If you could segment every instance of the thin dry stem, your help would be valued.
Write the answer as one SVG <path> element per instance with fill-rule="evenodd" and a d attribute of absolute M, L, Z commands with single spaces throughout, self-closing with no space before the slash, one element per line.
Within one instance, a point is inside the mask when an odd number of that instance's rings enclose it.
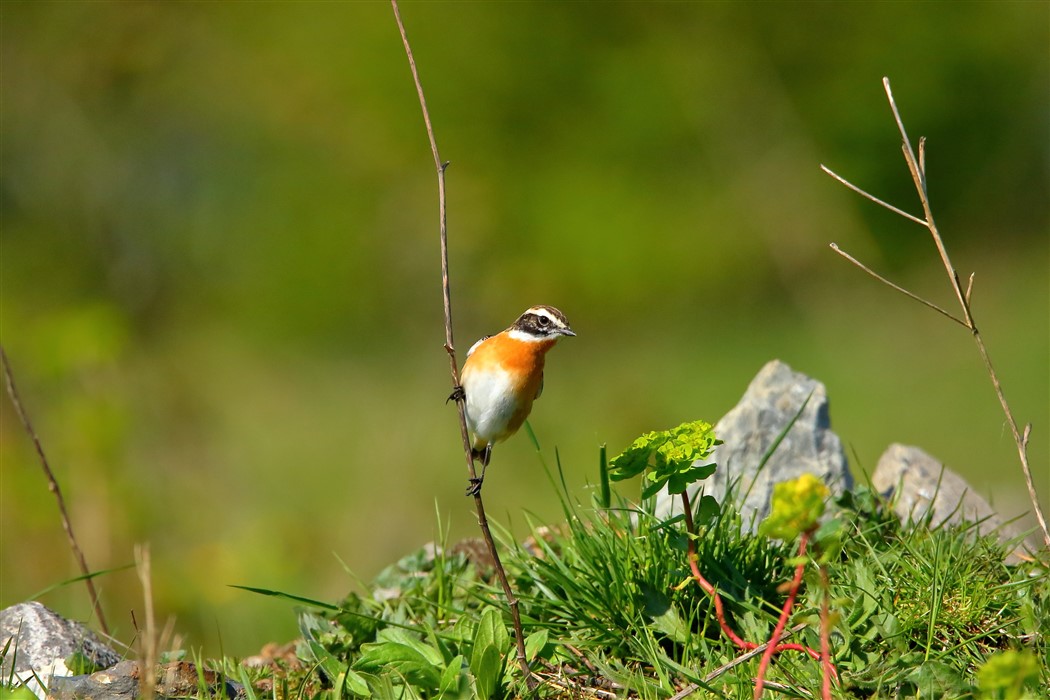
<path fill-rule="evenodd" d="M 917 160 L 892 93 L 889 78 L 883 77 L 883 85 L 903 142 L 905 157 L 924 211 L 927 226 L 940 256 L 951 285 L 964 314 L 967 326 L 970 330 L 1014 438 L 1033 509 L 1043 534 L 1046 547 L 1050 550 L 1050 532 L 1037 495 L 1027 455 L 1027 443 L 1019 429 L 972 314 L 968 291 L 963 291 L 959 276 L 951 262 L 948 252 L 935 222 L 927 189 L 925 169 L 925 139 L 920 140 L 921 160 Z"/>
<path fill-rule="evenodd" d="M 934 219 L 927 188 L 926 173 L 927 152 L 925 138 L 920 138 L 918 156 L 915 154 L 893 95 L 889 79 L 883 78 L 884 89 L 902 140 L 901 148 L 924 212 L 924 219 L 919 219 L 878 199 L 822 166 L 823 170 L 840 182 L 856 192 L 912 221 L 916 221 L 928 228 L 963 314 L 962 320 L 881 277 L 870 270 L 832 244 L 832 248 L 882 282 L 933 309 L 967 328 L 974 340 L 1014 439 L 1033 510 L 1043 535 L 1045 546 L 1050 550 L 1050 533 L 1034 483 L 1027 453 L 1029 429 L 1022 433 L 1017 424 L 972 313 L 971 304 L 973 277 L 972 273 L 965 289 L 951 261 Z"/>
<path fill-rule="evenodd" d="M 710 682 L 716 679 L 733 668 L 755 657 L 763 654 L 769 646 L 769 642 L 767 641 L 740 655 L 729 662 L 709 673 L 704 678 L 704 682 Z M 807 627 L 807 623 L 799 623 L 791 628 L 781 635 L 781 640 L 785 639 Z"/>
<path fill-rule="evenodd" d="M 964 327 L 968 327 L 965 321 L 953 315 L 939 306 L 919 296 L 904 288 L 899 286 L 877 273 L 843 250 L 835 243 L 833 242 L 828 245 L 834 251 L 871 276 L 890 287 L 916 301 L 932 309 Z"/>
<path fill-rule="evenodd" d="M 897 214 L 916 223 L 925 226 L 926 222 L 919 218 L 884 201 L 853 184 L 824 165 L 820 165 L 821 170 L 852 190 L 864 197 Z"/>
<path fill-rule="evenodd" d="M 0 345 L 0 357 L 2 361 L 8 395 L 25 430 L 32 441 L 48 483 L 48 488 L 55 496 L 63 528 L 72 551 L 83 576 L 95 614 L 102 632 L 109 637 L 109 631 L 93 581 L 91 572 L 73 530 L 72 524 L 67 511 L 60 487 L 50 466 L 41 443 L 21 402 L 8 358 L 4 349 Z"/>
<path fill-rule="evenodd" d="M 135 554 L 136 570 L 143 590 L 145 613 L 145 630 L 139 634 L 142 664 L 140 676 L 142 683 L 142 694 L 143 700 L 153 700 L 155 694 L 158 639 L 156 635 L 152 588 L 151 564 L 150 549 L 148 544 L 135 545 Z"/>
<path fill-rule="evenodd" d="M 445 173 L 448 163 L 441 160 L 422 85 L 411 48 L 396 0 L 390 1 L 408 60 L 424 120 L 437 174 L 439 205 L 439 228 L 445 334 L 444 347 L 449 358 L 453 390 L 457 390 L 460 385 L 458 364 L 454 347 L 448 260 Z M 498 577 L 508 603 L 514 628 L 517 659 L 527 685 L 532 690 L 537 684 L 527 661 L 518 602 L 511 587 L 490 530 L 479 488 L 472 492 L 474 499 L 478 520 Z M 467 424 L 463 399 L 460 395 L 456 402 L 462 442 L 471 484 L 476 483 L 476 473 Z"/>

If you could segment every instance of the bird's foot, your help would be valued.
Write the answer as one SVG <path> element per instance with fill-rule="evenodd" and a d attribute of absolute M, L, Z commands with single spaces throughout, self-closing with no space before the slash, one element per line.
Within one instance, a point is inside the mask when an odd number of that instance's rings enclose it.
<path fill-rule="evenodd" d="M 460 385 L 456 385 L 453 390 L 446 400 L 446 404 L 450 401 L 459 401 L 465 399 L 465 393 L 464 388 Z"/>
<path fill-rule="evenodd" d="M 483 481 L 483 477 L 474 477 L 469 479 L 469 485 L 464 495 L 471 496 L 479 496 L 480 494 Z"/>

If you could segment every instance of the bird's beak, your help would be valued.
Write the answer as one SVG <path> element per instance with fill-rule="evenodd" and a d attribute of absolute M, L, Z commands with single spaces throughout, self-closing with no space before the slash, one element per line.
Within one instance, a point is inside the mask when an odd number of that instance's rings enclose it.
<path fill-rule="evenodd" d="M 559 329 L 559 334 L 567 336 L 571 336 L 575 337 L 576 333 L 570 329 L 569 328 L 565 328 L 563 329 Z"/>

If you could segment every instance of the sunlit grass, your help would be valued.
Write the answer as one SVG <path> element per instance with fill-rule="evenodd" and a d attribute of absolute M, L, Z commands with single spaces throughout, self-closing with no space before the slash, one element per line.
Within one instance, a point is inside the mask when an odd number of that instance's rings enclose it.
<path fill-rule="evenodd" d="M 598 691 L 644 698 L 667 698 L 691 683 L 725 698 L 750 698 L 757 657 L 729 670 L 720 668 L 742 653 L 713 626 L 709 599 L 688 576 L 680 523 L 660 523 L 649 509 L 616 496 L 610 509 L 596 505 L 589 490 L 577 498 L 559 490 L 555 494 L 566 520 L 557 527 L 536 526 L 524 544 L 498 529 L 504 563 L 518 593 L 532 669 L 544 683 L 539 696 L 557 697 Z M 1028 648 L 1044 659 L 1050 608 L 1050 575 L 1037 565 L 1004 566 L 1004 550 L 994 539 L 978 537 L 973 527 L 930 530 L 923 524 L 904 526 L 864 489 L 837 502 L 847 532 L 840 555 L 829 563 L 834 628 L 830 648 L 842 682 L 837 697 L 969 696 L 976 692 L 975 673 L 996 650 Z M 280 674 L 282 687 L 300 689 L 291 697 L 333 697 L 364 684 L 380 695 L 430 691 L 446 677 L 473 687 L 475 667 L 458 666 L 479 642 L 474 630 L 485 610 L 506 607 L 484 556 L 476 548 L 440 542 L 389 566 L 365 595 L 352 595 L 336 605 L 320 603 L 300 613 L 307 670 Z M 733 623 L 745 637 L 761 643 L 770 634 L 782 594 L 776 589 L 788 575 L 792 546 L 741 532 L 739 517 L 729 505 L 702 530 L 699 567 L 712 574 L 730 607 Z M 820 688 L 820 665 L 802 654 L 781 651 L 770 673 L 771 687 L 804 696 Z M 792 624 L 806 623 L 794 640 L 815 646 L 820 587 L 813 578 L 805 584 Z M 509 697 L 521 680 L 505 640 L 506 667 L 493 697 Z M 413 658 L 432 657 L 433 673 L 418 675 Z M 374 665 L 382 657 L 395 664 L 388 669 Z M 1050 668 L 1039 666 L 1044 683 L 1050 679 Z M 288 594 L 269 591 L 278 598 L 296 599 Z M 398 634 L 377 634 L 385 626 Z"/>

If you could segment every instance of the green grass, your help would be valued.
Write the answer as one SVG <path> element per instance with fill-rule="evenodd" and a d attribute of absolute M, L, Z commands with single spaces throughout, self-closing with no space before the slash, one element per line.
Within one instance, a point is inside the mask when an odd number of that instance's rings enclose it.
<path fill-rule="evenodd" d="M 827 556 L 832 623 L 831 656 L 842 682 L 832 690 L 838 698 L 1037 698 L 1050 686 L 1047 657 L 1050 634 L 1050 576 L 1044 564 L 1005 565 L 1006 548 L 993 537 L 980 537 L 975 526 L 931 529 L 926 522 L 901 525 L 887 504 L 862 487 L 829 505 L 842 545 Z M 530 518 L 531 537 L 522 544 L 496 526 L 502 559 L 519 599 L 529 661 L 541 682 L 537 697 L 617 697 L 668 698 L 691 686 L 696 697 L 751 698 L 759 657 L 727 667 L 743 653 L 718 628 L 711 601 L 690 576 L 682 518 L 657 519 L 652 498 L 635 504 L 604 483 L 576 497 L 548 470 L 565 519 L 550 527 Z M 196 662 L 246 686 L 249 700 L 284 699 L 516 697 L 526 694 L 521 673 L 514 661 L 508 611 L 483 545 L 472 539 L 450 544 L 440 526 L 441 542 L 420 549 L 386 568 L 364 591 L 331 603 L 258 588 L 247 589 L 291 602 L 287 614 L 299 616 L 298 662 L 248 669 L 233 658 Z M 728 622 L 743 639 L 760 644 L 768 639 L 785 598 L 783 587 L 795 564 L 796 544 L 746 533 L 729 498 L 718 510 L 701 514 L 696 541 L 700 571 L 716 586 L 726 605 Z M 798 651 L 781 651 L 768 671 L 766 697 L 820 697 L 821 665 Z M 818 649 L 822 589 L 812 560 L 788 627 L 800 627 L 788 641 Z M 7 678 L 3 697 L 13 697 L 18 684 Z M 202 680 L 200 698 L 210 693 Z"/>
<path fill-rule="evenodd" d="M 835 698 L 1020 697 L 1009 688 L 1025 688 L 1033 699 L 1050 686 L 1046 639 L 1050 638 L 1050 578 L 1045 567 L 1034 563 L 1006 566 L 1004 545 L 968 526 L 930 530 L 927 523 L 902 525 L 872 493 L 861 489 L 831 504 L 844 536 L 828 567 L 832 618 L 831 654 L 841 678 Z M 601 507 L 601 496 L 572 497 L 558 485 L 565 521 L 551 528 L 533 521 L 531 538 L 521 544 L 497 527 L 503 561 L 519 599 L 530 664 L 542 681 L 539 697 L 620 697 L 667 698 L 695 684 L 697 697 L 751 698 L 758 657 L 718 673 L 742 652 L 720 633 L 709 597 L 690 579 L 682 522 L 655 519 L 651 501 L 633 504 L 612 491 L 610 507 Z M 524 693 L 520 671 L 514 663 L 507 608 L 483 548 L 471 540 L 423 548 L 384 570 L 365 595 L 353 594 L 334 605 L 262 590 L 298 603 L 303 667 L 272 672 L 267 697 L 336 699 L 358 694 L 381 698 L 444 697 L 513 697 Z M 784 597 L 780 587 L 790 576 L 796 545 L 742 533 L 739 514 L 728 502 L 701 527 L 697 542 L 700 568 L 722 594 L 730 623 L 743 638 L 760 644 L 769 637 Z M 779 652 L 768 674 L 767 697 L 819 697 L 821 665 L 799 652 Z M 806 579 L 789 625 L 805 626 L 789 640 L 818 649 L 821 590 L 814 566 Z M 978 672 L 995 653 L 1022 650 L 1020 666 L 995 659 L 1008 669 L 1002 690 L 979 689 Z M 1022 665 L 1034 665 L 1036 675 L 1023 683 Z"/>

